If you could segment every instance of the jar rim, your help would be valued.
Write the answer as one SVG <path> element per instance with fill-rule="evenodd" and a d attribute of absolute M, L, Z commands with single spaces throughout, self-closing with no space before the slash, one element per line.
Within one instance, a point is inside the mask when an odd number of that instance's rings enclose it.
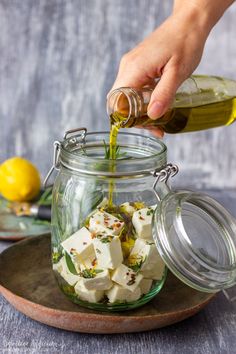
<path fill-rule="evenodd" d="M 61 146 L 60 161 L 63 166 L 67 168 L 78 172 L 92 175 L 96 175 L 116 177 L 149 174 L 152 170 L 163 167 L 166 163 L 167 147 L 160 139 L 140 134 L 128 132 L 119 132 L 118 137 L 118 145 L 132 149 L 136 148 L 143 149 L 143 155 L 146 151 L 146 155 L 131 157 L 125 157 L 121 159 L 114 160 L 108 159 L 104 159 L 104 156 L 90 156 L 82 154 L 78 154 L 78 150 L 83 152 L 83 149 L 103 147 L 104 148 L 105 137 L 108 142 L 110 131 L 101 131 L 97 132 L 87 132 L 84 144 L 81 140 L 81 135 L 76 135 L 72 137 L 68 138 L 61 142 Z M 101 161 L 104 168 L 98 171 L 93 167 Z M 109 172 L 109 167 L 115 162 L 116 172 Z"/>

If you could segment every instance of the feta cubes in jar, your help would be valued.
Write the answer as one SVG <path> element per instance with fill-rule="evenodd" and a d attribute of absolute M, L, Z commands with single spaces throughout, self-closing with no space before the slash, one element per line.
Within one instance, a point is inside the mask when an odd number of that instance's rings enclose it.
<path fill-rule="evenodd" d="M 119 147 L 126 157 L 115 160 L 116 168 L 110 169 L 111 161 L 104 159 L 104 141 L 108 141 L 109 133 L 91 133 L 86 135 L 86 143 L 81 145 L 79 135 L 66 139 L 61 143 L 60 154 L 60 171 L 54 184 L 53 193 L 52 218 L 52 255 L 53 269 L 61 289 L 73 302 L 89 308 L 106 311 L 118 311 L 127 310 L 141 306 L 156 296 L 163 286 L 166 275 L 166 267 L 156 248 L 153 237 L 153 217 L 158 200 L 153 190 L 153 171 L 163 168 L 166 163 L 166 148 L 164 144 L 156 139 L 130 133 L 119 133 Z M 112 182 L 113 193 L 112 206 L 109 202 L 109 191 Z"/>

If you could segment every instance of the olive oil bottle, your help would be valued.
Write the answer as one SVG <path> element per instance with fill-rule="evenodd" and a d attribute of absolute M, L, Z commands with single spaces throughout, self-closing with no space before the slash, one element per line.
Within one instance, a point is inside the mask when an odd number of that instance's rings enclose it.
<path fill-rule="evenodd" d="M 107 110 L 111 120 L 111 126 L 115 125 L 120 128 L 128 128 L 138 126 L 159 126 L 167 133 L 178 133 L 196 131 L 232 124 L 236 119 L 236 81 L 214 76 L 206 76 L 194 75 L 185 81 L 180 87 L 176 94 L 173 106 L 160 118 L 156 120 L 152 120 L 147 115 L 147 108 L 152 94 L 153 88 L 149 87 L 145 87 L 141 89 L 137 89 L 125 87 L 119 88 L 114 90 L 109 94 L 107 102 Z"/>

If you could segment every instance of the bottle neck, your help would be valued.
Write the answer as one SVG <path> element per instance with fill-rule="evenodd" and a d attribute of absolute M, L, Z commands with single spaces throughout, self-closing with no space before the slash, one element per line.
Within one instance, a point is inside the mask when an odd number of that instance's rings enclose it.
<path fill-rule="evenodd" d="M 133 126 L 136 119 L 145 115 L 146 115 L 148 103 L 150 102 L 151 92 L 152 94 L 153 89 L 149 87 L 139 90 L 132 88 L 126 87 L 122 87 L 112 91 L 109 95 L 107 101 L 107 112 L 110 118 L 112 123 L 116 122 L 120 124 L 121 127 L 129 127 Z"/>

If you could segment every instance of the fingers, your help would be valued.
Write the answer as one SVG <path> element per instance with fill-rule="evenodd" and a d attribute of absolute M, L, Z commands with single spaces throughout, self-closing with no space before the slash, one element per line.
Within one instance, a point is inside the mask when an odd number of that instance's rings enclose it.
<path fill-rule="evenodd" d="M 120 87 L 127 87 L 140 88 L 144 86 L 153 84 L 154 79 L 148 76 L 146 72 L 147 61 L 141 53 L 139 57 L 137 53 L 129 52 L 123 56 L 121 60 L 117 77 L 110 91 Z"/>
<path fill-rule="evenodd" d="M 156 119 L 162 116 L 168 109 L 171 105 L 174 99 L 176 91 L 181 83 L 181 79 L 178 76 L 176 69 L 171 68 L 164 71 L 162 75 L 160 80 L 156 86 L 152 94 L 150 102 L 148 106 L 148 112 L 147 110 L 148 116 L 152 119 Z"/>
<path fill-rule="evenodd" d="M 163 138 L 164 134 L 164 130 L 162 128 L 158 128 L 155 127 L 151 128 L 144 128 L 146 129 L 155 137 L 160 139 Z"/>
<path fill-rule="evenodd" d="M 163 138 L 164 134 L 164 130 L 160 127 L 154 127 L 150 126 L 146 127 L 142 126 L 136 126 L 136 128 L 144 129 L 149 131 L 153 136 L 160 139 Z"/>
<path fill-rule="evenodd" d="M 143 55 L 139 56 L 135 53 L 130 52 L 124 55 L 121 61 L 118 74 L 111 91 L 119 87 L 127 87 L 140 88 L 146 85 L 153 86 L 155 78 L 158 74 L 158 70 L 149 70 L 147 74 L 146 68 L 144 64 L 147 62 Z M 156 86 L 152 94 L 150 102 L 148 106 L 148 116 L 153 119 L 156 119 L 162 116 L 168 109 L 171 105 L 174 99 L 175 93 L 182 81 L 178 73 L 177 66 L 172 66 L 170 62 L 165 64 L 165 66 L 160 80 Z"/>

